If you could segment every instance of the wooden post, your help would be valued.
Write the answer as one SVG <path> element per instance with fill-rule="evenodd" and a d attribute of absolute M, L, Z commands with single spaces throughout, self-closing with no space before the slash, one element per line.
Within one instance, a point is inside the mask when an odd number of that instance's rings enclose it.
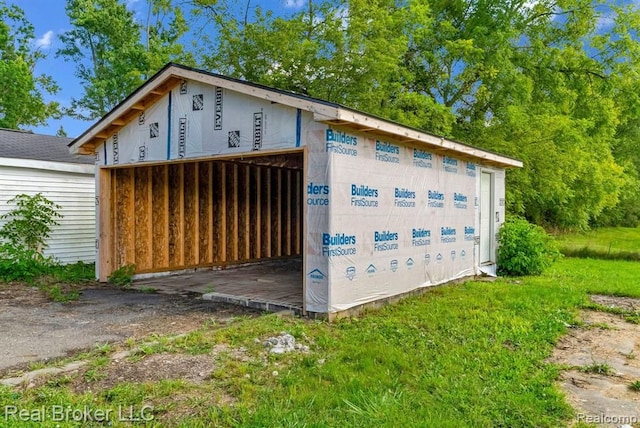
<path fill-rule="evenodd" d="M 243 200 L 244 205 L 243 226 L 244 239 L 244 243 L 243 256 L 244 260 L 249 260 L 251 257 L 250 250 L 251 252 L 251 245 L 250 216 L 251 207 L 250 194 L 250 165 L 245 165 L 243 169 L 243 173 L 244 177 L 243 181 L 244 185 L 243 193 L 244 201 Z"/>
<path fill-rule="evenodd" d="M 112 215 L 111 205 L 112 195 L 112 173 L 110 169 L 101 168 L 98 170 L 99 180 L 99 195 L 97 208 L 99 217 L 98 228 L 98 246 L 99 282 L 106 282 L 112 272 L 113 266 L 113 234 L 111 217 Z"/>

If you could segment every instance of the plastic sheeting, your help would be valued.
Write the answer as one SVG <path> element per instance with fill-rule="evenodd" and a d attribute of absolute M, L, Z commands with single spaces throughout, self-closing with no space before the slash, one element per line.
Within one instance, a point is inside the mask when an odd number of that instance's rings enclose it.
<path fill-rule="evenodd" d="M 185 81 L 111 137 L 99 148 L 96 161 L 99 165 L 132 164 L 148 161 L 159 161 L 307 146 L 305 270 L 305 307 L 307 311 L 320 313 L 337 312 L 365 303 L 479 273 L 480 211 L 480 176 L 482 171 L 492 173 L 492 193 L 490 235 L 481 238 L 491 240 L 491 251 L 495 254 L 497 230 L 504 219 L 504 170 L 487 168 L 453 157 L 442 156 L 424 149 L 328 126 L 314 121 L 311 113 L 236 92 L 192 81 Z M 482 266 L 483 271 L 495 272 L 495 265 Z"/>
<path fill-rule="evenodd" d="M 487 170 L 473 163 L 358 133 L 352 133 L 317 125 L 305 135 L 309 149 L 307 198 L 308 212 L 306 309 L 315 312 L 338 312 L 362 304 L 404 293 L 418 288 L 442 283 L 478 273 L 479 211 L 478 204 L 480 170 Z M 493 205 L 497 208 L 491 230 L 496 231 L 503 216 L 504 198 L 503 171 L 488 170 L 494 175 Z"/>
<path fill-rule="evenodd" d="M 140 114 L 138 118 L 125 126 L 109 138 L 97 153 L 97 164 L 105 165 L 128 164 L 147 161 L 158 161 L 201 157 L 219 154 L 230 154 L 300 146 L 301 113 L 296 109 L 221 88 L 191 81 L 185 81 Z"/>

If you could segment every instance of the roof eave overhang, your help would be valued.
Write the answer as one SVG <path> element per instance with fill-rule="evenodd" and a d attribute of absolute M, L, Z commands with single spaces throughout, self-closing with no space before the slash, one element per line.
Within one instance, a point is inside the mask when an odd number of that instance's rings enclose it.
<path fill-rule="evenodd" d="M 415 144 L 433 152 L 502 168 L 516 168 L 524 166 L 521 161 L 426 133 L 330 103 L 277 90 L 215 75 L 180 66 L 169 64 L 105 116 L 68 145 L 72 154 L 94 154 L 96 148 L 128 123 L 135 119 L 138 115 L 178 85 L 184 80 L 191 80 L 227 89 L 313 113 L 315 121 L 334 126 L 342 126 L 362 132 L 367 132 L 403 143 Z"/>
<path fill-rule="evenodd" d="M 180 83 L 181 79 L 175 75 L 175 71 L 172 67 L 168 67 L 156 75 L 81 135 L 69 144 L 71 154 L 94 154 L 96 147 L 98 146 L 141 113 L 143 111 L 157 101 L 168 92 Z"/>
<path fill-rule="evenodd" d="M 445 155 L 500 168 L 520 168 L 524 166 L 522 161 L 490 152 L 464 144 L 426 133 L 391 122 L 359 113 L 348 109 L 337 109 L 336 114 L 331 116 L 315 114 L 314 120 L 333 126 L 349 128 L 360 132 L 369 133 L 392 139 L 398 142 L 406 144 L 414 144 L 422 147 L 426 150 Z"/>

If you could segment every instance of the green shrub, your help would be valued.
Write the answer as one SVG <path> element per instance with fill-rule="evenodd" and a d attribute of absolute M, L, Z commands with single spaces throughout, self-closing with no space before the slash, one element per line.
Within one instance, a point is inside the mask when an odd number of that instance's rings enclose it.
<path fill-rule="evenodd" d="M 131 284 L 135 270 L 135 264 L 130 264 L 121 267 L 115 270 L 108 278 L 108 282 L 125 288 Z"/>
<path fill-rule="evenodd" d="M 532 224 L 520 217 L 508 217 L 499 232 L 498 263 L 498 274 L 515 276 L 534 275 L 539 275 L 557 259 L 560 255 L 553 237 L 547 234 L 543 228 Z"/>
<path fill-rule="evenodd" d="M 49 274 L 55 265 L 53 259 L 41 255 L 34 251 L 20 246 L 16 247 L 8 243 L 0 244 L 0 280 L 8 282 L 15 281 L 24 281 L 31 282 L 37 277 Z"/>
<path fill-rule="evenodd" d="M 17 248 L 21 247 L 25 249 L 34 251 L 39 254 L 41 254 L 46 245 L 46 240 L 50 235 L 52 227 L 58 225 L 56 218 L 60 218 L 63 216 L 57 212 L 61 207 L 48 199 L 40 193 L 32 196 L 25 194 L 19 194 L 7 202 L 10 203 L 15 203 L 16 207 L 7 213 L 0 216 L 0 220 L 8 220 L 0 229 L 0 237 L 10 244 Z"/>

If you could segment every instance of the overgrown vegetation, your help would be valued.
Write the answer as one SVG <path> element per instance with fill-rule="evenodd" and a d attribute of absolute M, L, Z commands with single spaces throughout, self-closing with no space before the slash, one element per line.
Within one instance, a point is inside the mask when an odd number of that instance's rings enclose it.
<path fill-rule="evenodd" d="M 56 211 L 62 208 L 39 193 L 35 195 L 20 194 L 11 199 L 6 203 L 16 206 L 0 218 L 4 223 L 0 229 L 0 279 L 7 281 L 23 280 L 30 281 L 38 276 L 47 274 L 57 263 L 50 257 L 46 257 L 43 252 L 53 227 L 58 225 L 57 219 L 63 217 Z"/>
<path fill-rule="evenodd" d="M 558 235 L 556 239 L 560 250 L 567 257 L 595 258 L 613 260 L 625 260 L 640 261 L 640 228 L 609 227 L 596 229 L 584 232 L 564 233 Z"/>
<path fill-rule="evenodd" d="M 424 295 L 364 315 L 328 324 L 324 322 L 267 315 L 254 319 L 239 319 L 223 324 L 209 322 L 198 330 L 177 338 L 152 337 L 147 345 L 132 341 L 120 345 L 140 349 L 127 360 L 144 366 L 147 356 L 158 353 L 211 355 L 215 368 L 205 381 L 194 383 L 183 380 L 130 382 L 125 379 L 112 386 L 97 388 L 109 369 L 103 358 L 119 350 L 118 346 L 101 347 L 81 357 L 93 360 L 88 369 L 24 389 L 0 388 L 0 419 L 5 405 L 34 409 L 64 403 L 72 408 L 111 409 L 117 414 L 118 406 L 153 406 L 151 426 L 227 427 L 234 426 L 492 426 L 546 427 L 571 425 L 573 411 L 555 385 L 561 367 L 546 363 L 555 343 L 576 320 L 577 310 L 588 303 L 588 294 L 610 294 L 640 297 L 637 279 L 640 275 L 640 264 L 621 261 L 587 260 L 564 258 L 539 275 L 522 278 L 517 287 L 510 278 L 433 288 Z M 309 353 L 267 354 L 260 340 L 288 330 L 298 341 L 311 347 Z M 73 386 L 79 382 L 92 386 L 92 394 L 78 393 Z M 114 421 L 113 427 L 129 427 L 127 422 Z M 593 366 L 589 370 L 607 371 L 605 366 Z M 44 421 L 43 427 L 54 427 L 54 422 Z M 31 426 L 15 422 L 12 427 Z"/>
<path fill-rule="evenodd" d="M 129 264 L 116 269 L 108 278 L 108 282 L 120 286 L 124 288 L 129 287 L 131 283 L 135 272 L 135 264 Z"/>
<path fill-rule="evenodd" d="M 515 276 L 534 275 L 539 275 L 555 261 L 560 255 L 553 238 L 545 232 L 542 227 L 532 224 L 520 217 L 508 217 L 499 232 L 498 263 L 499 274 Z"/>
<path fill-rule="evenodd" d="M 15 204 L 15 208 L 0 217 L 5 222 L 0 229 L 0 280 L 5 282 L 22 281 L 30 283 L 41 288 L 55 301 L 75 300 L 79 294 L 73 285 L 90 281 L 94 279 L 94 264 L 81 263 L 62 265 L 52 258 L 45 256 L 46 242 L 50 235 L 53 227 L 58 225 L 57 219 L 63 217 L 57 212 L 61 207 L 39 193 L 35 195 L 20 194 L 8 201 L 9 204 Z"/>

